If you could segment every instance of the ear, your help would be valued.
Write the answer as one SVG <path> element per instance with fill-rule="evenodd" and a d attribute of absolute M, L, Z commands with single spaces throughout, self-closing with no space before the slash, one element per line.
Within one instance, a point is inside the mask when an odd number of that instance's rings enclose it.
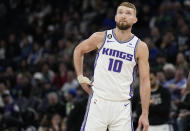
<path fill-rule="evenodd" d="M 136 16 L 134 19 L 134 24 L 137 23 L 138 20 Z"/>

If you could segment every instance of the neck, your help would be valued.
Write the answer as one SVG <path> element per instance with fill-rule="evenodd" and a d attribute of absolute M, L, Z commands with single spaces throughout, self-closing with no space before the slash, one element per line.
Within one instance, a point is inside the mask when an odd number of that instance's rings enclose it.
<path fill-rule="evenodd" d="M 121 30 L 116 27 L 114 30 L 114 32 L 118 40 L 122 41 L 126 41 L 130 39 L 133 35 L 131 32 L 131 28 L 130 28 L 126 30 Z"/>

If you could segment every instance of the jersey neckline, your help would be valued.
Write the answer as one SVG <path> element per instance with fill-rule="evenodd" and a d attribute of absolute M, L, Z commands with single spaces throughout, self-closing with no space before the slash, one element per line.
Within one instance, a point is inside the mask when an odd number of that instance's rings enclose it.
<path fill-rule="evenodd" d="M 114 29 L 112 29 L 112 34 L 114 38 L 117 42 L 122 44 L 125 43 L 126 43 L 132 40 L 135 36 L 134 33 L 132 37 L 125 41 L 122 41 L 118 40 L 114 32 Z"/>

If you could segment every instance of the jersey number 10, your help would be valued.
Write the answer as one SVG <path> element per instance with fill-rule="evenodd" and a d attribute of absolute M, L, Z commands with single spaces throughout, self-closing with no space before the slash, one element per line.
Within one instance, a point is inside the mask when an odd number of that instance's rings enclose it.
<path fill-rule="evenodd" d="M 111 58 L 109 60 L 109 65 L 108 70 L 110 71 L 114 70 L 112 71 L 120 73 L 121 71 L 122 66 L 123 62 L 124 61 L 116 60 L 115 60 Z"/>

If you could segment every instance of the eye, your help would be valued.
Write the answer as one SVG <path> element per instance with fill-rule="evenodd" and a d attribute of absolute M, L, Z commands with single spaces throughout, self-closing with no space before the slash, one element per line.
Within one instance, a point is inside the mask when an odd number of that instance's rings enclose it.
<path fill-rule="evenodd" d="M 122 14 L 123 13 L 120 9 L 120 11 L 118 11 L 118 14 Z"/>
<path fill-rule="evenodd" d="M 126 14 L 131 15 L 131 12 L 127 11 Z"/>

